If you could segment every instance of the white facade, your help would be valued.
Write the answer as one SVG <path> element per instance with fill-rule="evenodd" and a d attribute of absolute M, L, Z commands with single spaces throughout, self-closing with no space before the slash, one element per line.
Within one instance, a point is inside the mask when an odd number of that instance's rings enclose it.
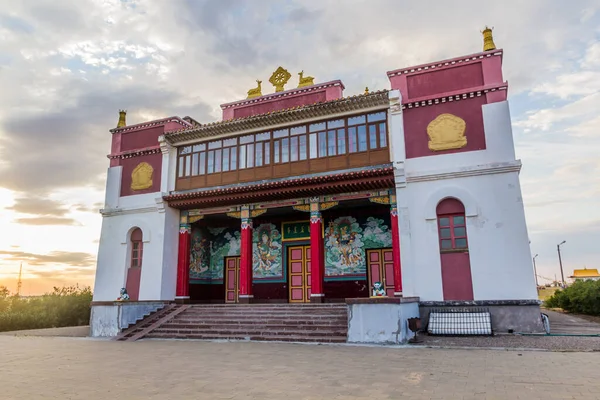
<path fill-rule="evenodd" d="M 483 105 L 483 112 L 486 146 L 484 150 L 406 159 L 404 130 L 400 92 L 394 89 L 390 94 L 389 124 L 392 147 L 392 160 L 395 171 L 400 233 L 403 296 L 419 296 L 421 301 L 443 301 L 442 279 L 436 207 L 445 198 L 456 198 L 464 204 L 467 223 L 467 231 L 474 300 L 536 300 L 537 296 L 519 178 L 521 164 L 515 157 L 508 101 Z"/>

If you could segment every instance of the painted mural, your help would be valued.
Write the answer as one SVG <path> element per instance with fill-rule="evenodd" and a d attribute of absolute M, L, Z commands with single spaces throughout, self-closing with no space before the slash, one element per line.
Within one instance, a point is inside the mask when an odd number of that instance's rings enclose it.
<path fill-rule="evenodd" d="M 230 256 L 239 256 L 240 252 L 240 244 L 241 236 L 239 231 L 232 228 L 225 227 L 213 228 L 194 228 L 192 232 L 191 245 L 190 272 L 190 280 L 223 280 L 224 258 Z"/>
<path fill-rule="evenodd" d="M 253 277 L 258 279 L 262 278 L 283 277 L 282 254 L 282 247 L 281 234 L 274 224 L 262 224 L 254 229 L 253 236 Z"/>
<path fill-rule="evenodd" d="M 362 221 L 350 216 L 343 216 L 329 222 L 328 227 L 325 232 L 325 245 L 326 249 L 325 270 L 325 276 L 366 275 L 366 249 L 392 247 L 392 241 L 390 228 L 382 218 L 369 217 Z"/>

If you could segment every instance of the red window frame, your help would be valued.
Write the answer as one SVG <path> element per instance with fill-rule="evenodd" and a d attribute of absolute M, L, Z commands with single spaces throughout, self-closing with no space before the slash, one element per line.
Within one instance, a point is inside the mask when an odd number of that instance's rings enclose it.
<path fill-rule="evenodd" d="M 464 251 L 468 250 L 468 242 L 466 226 L 466 217 L 464 213 L 455 213 L 449 214 L 438 215 L 438 228 L 440 251 L 443 252 Z M 444 244 L 448 244 L 448 241 L 452 247 L 444 247 Z M 457 234 L 457 229 L 461 229 L 464 234 L 459 231 Z M 459 218 L 459 222 L 455 220 Z"/>
<path fill-rule="evenodd" d="M 130 268 L 142 268 L 143 252 L 143 247 L 142 234 L 141 230 L 138 228 L 132 232 L 131 237 L 131 259 Z"/>

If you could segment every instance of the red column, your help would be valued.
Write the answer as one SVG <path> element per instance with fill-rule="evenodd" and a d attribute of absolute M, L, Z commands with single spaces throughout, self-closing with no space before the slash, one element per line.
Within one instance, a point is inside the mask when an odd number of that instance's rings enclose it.
<path fill-rule="evenodd" d="M 394 265 L 394 294 L 397 298 L 402 296 L 402 284 L 401 267 L 400 246 L 400 242 L 399 227 L 397 205 L 392 202 L 390 216 L 391 214 L 392 242 L 392 249 Z"/>
<path fill-rule="evenodd" d="M 324 301 L 324 289 L 323 285 L 324 279 L 324 244 L 322 232 L 322 219 L 319 211 L 311 211 L 310 228 L 311 258 L 311 296 L 310 301 L 313 302 L 320 303 Z"/>
<path fill-rule="evenodd" d="M 189 299 L 189 275 L 190 253 L 190 242 L 191 238 L 190 231 L 191 230 L 190 225 L 186 223 L 180 224 L 178 255 L 177 275 L 176 296 L 176 300 L 183 301 Z"/>
<path fill-rule="evenodd" d="M 239 303 L 250 303 L 253 297 L 252 290 L 252 280 L 253 276 L 252 259 L 252 236 L 253 232 L 252 221 L 250 218 L 242 218 L 241 229 L 240 258 L 240 271 L 239 294 Z"/>

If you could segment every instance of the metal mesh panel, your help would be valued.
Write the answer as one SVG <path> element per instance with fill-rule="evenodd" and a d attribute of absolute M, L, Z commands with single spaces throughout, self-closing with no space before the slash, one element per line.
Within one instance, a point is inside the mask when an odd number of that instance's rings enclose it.
<path fill-rule="evenodd" d="M 431 335 L 492 335 L 491 320 L 491 313 L 486 309 L 453 309 L 446 308 L 442 309 L 432 309 L 429 315 L 428 332 Z"/>

